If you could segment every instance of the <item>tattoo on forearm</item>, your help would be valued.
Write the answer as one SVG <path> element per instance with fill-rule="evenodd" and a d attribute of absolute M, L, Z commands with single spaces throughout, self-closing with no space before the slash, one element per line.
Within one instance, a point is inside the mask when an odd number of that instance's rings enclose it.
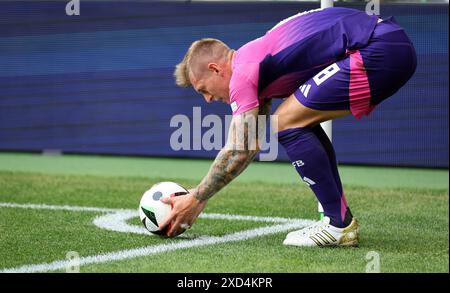
<path fill-rule="evenodd" d="M 218 154 L 207 174 L 199 184 L 194 195 L 198 200 L 203 201 L 208 199 L 220 190 L 240 174 L 250 163 L 255 157 L 259 150 L 253 150 L 249 149 L 249 136 L 247 127 L 245 127 L 244 136 L 244 149 L 239 149 L 227 147 L 221 150 Z M 258 114 L 267 115 L 270 113 L 270 103 L 268 103 L 260 110 L 247 115 L 252 115 L 257 116 Z M 233 142 L 233 137 L 228 137 L 232 141 L 232 145 L 237 145 L 236 141 Z M 243 116 L 244 119 L 239 121 L 245 121 L 245 112 Z"/>
<path fill-rule="evenodd" d="M 258 151 L 234 150 L 229 150 L 223 149 L 218 154 L 207 175 L 203 179 L 197 188 L 195 196 L 200 201 L 206 200 L 211 197 L 235 178 L 246 168 L 256 155 Z"/>

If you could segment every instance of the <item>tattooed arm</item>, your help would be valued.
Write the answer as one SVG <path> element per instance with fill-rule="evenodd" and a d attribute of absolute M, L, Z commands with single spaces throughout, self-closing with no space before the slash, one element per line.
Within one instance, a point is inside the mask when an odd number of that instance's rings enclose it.
<path fill-rule="evenodd" d="M 270 114 L 271 105 L 270 101 L 261 107 L 253 109 L 239 115 L 233 116 L 229 131 L 227 145 L 219 152 L 208 173 L 192 193 L 197 200 L 204 201 L 211 197 L 235 178 L 246 168 L 255 157 L 259 151 L 260 147 L 259 139 L 257 136 L 259 127 L 265 127 L 266 122 Z M 266 115 L 265 119 L 258 119 L 258 115 Z M 264 125 L 257 124 L 263 121 Z"/>
<path fill-rule="evenodd" d="M 160 230 L 171 224 L 166 236 L 171 237 L 177 236 L 190 227 L 207 204 L 208 199 L 211 197 L 235 178 L 245 169 L 254 158 L 259 150 L 259 144 L 256 135 L 258 115 L 266 115 L 265 119 L 260 119 L 265 123 L 259 127 L 265 127 L 270 113 L 270 103 L 268 103 L 258 109 L 253 109 L 242 114 L 233 117 L 230 127 L 227 144 L 218 154 L 207 174 L 196 188 L 189 190 L 190 194 L 169 198 L 163 198 L 160 200 L 167 204 L 171 204 L 173 207 L 169 215 L 160 226 Z"/>

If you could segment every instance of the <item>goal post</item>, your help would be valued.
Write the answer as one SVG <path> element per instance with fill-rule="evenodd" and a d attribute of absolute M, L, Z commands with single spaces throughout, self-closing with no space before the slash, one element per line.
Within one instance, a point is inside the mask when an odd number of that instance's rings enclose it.
<path fill-rule="evenodd" d="M 331 142 L 332 140 L 332 121 L 331 120 L 321 123 L 321 126 L 324 130 Z M 335 6 L 333 0 L 321 0 L 321 8 L 326 8 Z M 323 219 L 324 215 L 324 211 L 322 206 L 319 201 L 318 204 L 318 210 L 320 217 L 321 221 Z"/>

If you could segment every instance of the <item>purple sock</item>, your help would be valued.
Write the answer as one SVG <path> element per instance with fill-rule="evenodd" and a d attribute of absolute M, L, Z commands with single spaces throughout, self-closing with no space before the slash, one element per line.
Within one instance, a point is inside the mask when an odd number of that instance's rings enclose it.
<path fill-rule="evenodd" d="M 337 163 L 334 150 L 331 143 L 320 125 L 310 128 L 296 128 L 283 130 L 278 133 L 278 139 L 285 149 L 293 165 L 303 180 L 309 185 L 324 209 L 324 214 L 330 218 L 330 224 L 337 227 L 345 227 L 350 224 L 352 217 L 350 210 L 347 205 L 337 167 Z"/>

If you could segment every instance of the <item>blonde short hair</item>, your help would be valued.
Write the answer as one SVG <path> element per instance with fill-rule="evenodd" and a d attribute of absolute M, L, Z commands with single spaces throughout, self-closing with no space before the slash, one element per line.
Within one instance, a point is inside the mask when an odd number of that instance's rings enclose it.
<path fill-rule="evenodd" d="M 230 49 L 225 43 L 217 39 L 209 38 L 205 38 L 193 42 L 185 55 L 183 59 L 176 67 L 174 73 L 175 80 L 177 85 L 181 87 L 188 87 L 192 86 L 189 78 L 189 74 L 192 73 L 196 75 L 200 74 L 200 63 L 213 62 L 217 62 L 222 60 L 226 58 L 227 54 Z"/>

